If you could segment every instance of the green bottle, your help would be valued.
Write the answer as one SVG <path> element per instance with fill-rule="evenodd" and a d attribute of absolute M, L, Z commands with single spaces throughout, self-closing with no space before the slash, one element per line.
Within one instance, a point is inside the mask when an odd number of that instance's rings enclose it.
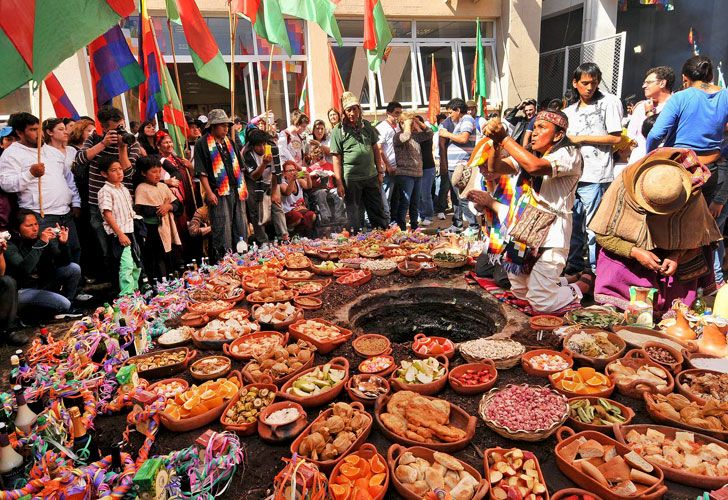
<path fill-rule="evenodd" d="M 697 296 L 692 306 L 693 311 L 697 314 L 702 315 L 705 311 L 707 306 L 704 298 L 703 297 L 703 288 L 697 288 Z"/>

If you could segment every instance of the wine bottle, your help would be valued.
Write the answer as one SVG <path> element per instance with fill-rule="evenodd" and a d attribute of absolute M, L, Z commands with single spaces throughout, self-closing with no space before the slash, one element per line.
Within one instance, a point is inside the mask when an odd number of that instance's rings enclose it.
<path fill-rule="evenodd" d="M 95 440 L 87 430 L 81 417 L 80 409 L 74 405 L 69 411 L 72 420 L 74 441 L 73 444 L 73 449 L 77 456 L 80 463 L 87 464 L 100 460 L 100 453 Z"/>
<path fill-rule="evenodd" d="M 115 443 L 111 445 L 111 471 L 118 473 L 121 473 L 123 470 L 123 464 L 121 456 L 121 447 L 119 443 Z"/>
<path fill-rule="evenodd" d="M 23 434 L 28 435 L 32 429 L 37 419 L 37 414 L 30 409 L 26 401 L 23 389 L 21 385 L 15 385 L 13 389 L 15 396 L 17 408 L 14 425 L 15 425 L 16 429 L 20 430 Z"/>
<path fill-rule="evenodd" d="M 8 435 L 8 428 L 5 423 L 0 423 L 0 476 L 5 490 L 12 490 L 23 486 L 24 480 L 24 461 L 22 456 L 14 450 L 10 443 Z"/>
<path fill-rule="evenodd" d="M 11 366 L 10 377 L 10 381 L 13 386 L 19 383 L 20 367 L 20 361 L 18 355 L 12 354 L 10 360 Z"/>

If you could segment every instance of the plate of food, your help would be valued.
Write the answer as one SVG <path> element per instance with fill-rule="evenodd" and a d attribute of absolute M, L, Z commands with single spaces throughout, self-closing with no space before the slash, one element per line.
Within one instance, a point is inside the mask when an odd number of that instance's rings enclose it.
<path fill-rule="evenodd" d="M 291 301 L 298 296 L 298 292 L 294 290 L 266 288 L 249 294 L 246 300 L 252 304 L 259 304 Z"/>

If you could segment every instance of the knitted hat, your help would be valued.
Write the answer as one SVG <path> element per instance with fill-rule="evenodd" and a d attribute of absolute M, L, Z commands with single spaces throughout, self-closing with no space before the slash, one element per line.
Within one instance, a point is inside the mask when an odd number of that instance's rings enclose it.
<path fill-rule="evenodd" d="M 360 106 L 360 103 L 357 97 L 351 92 L 348 91 L 343 93 L 341 98 L 342 106 L 342 110 L 346 110 L 354 106 Z"/>

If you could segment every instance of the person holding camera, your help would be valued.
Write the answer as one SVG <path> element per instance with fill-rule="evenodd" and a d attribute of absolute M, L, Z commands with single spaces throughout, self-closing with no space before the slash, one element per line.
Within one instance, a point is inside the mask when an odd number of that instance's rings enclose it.
<path fill-rule="evenodd" d="M 90 213 L 90 223 L 99 249 L 103 258 L 102 262 L 104 269 L 108 269 L 109 248 L 105 229 L 103 225 L 104 221 L 98 205 L 98 193 L 106 181 L 99 169 L 99 162 L 102 158 L 109 157 L 119 161 L 124 171 L 123 185 L 133 194 L 132 178 L 135 164 L 141 153 L 141 147 L 134 136 L 125 130 L 123 114 L 120 110 L 111 106 L 104 106 L 98 110 L 97 118 L 102 127 L 103 134 L 93 133 L 89 136 L 76 156 L 76 169 L 88 169 L 88 193 Z"/>
<path fill-rule="evenodd" d="M 7 241 L 7 248 L 4 253 L 8 274 L 17 282 L 18 292 L 18 308 L 22 316 L 24 310 L 36 315 L 39 309 L 55 313 L 57 320 L 82 316 L 72 309 L 72 301 L 76 295 L 77 288 L 81 277 L 81 270 L 78 264 L 71 262 L 68 245 L 69 229 L 63 226 L 49 227 L 41 231 L 38 220 L 32 210 L 20 209 L 15 219 L 14 232 L 11 239 Z"/>

